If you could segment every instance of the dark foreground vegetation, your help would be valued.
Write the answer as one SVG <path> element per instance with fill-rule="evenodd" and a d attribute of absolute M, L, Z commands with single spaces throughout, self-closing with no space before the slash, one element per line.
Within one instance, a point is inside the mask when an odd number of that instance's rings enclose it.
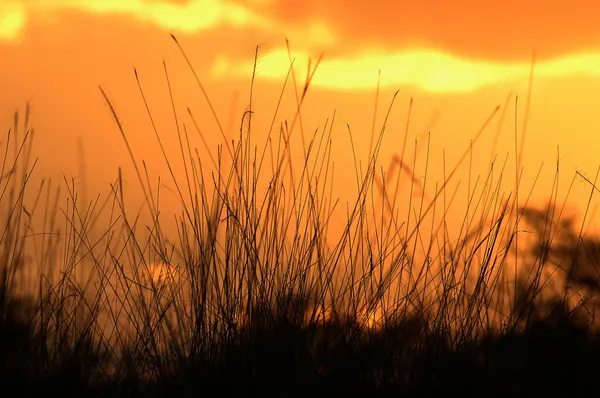
<path fill-rule="evenodd" d="M 106 198 L 83 203 L 70 180 L 60 184 L 67 197 L 47 180 L 37 189 L 29 181 L 35 170 L 28 116 L 16 122 L 3 142 L 0 178 L 0 385 L 21 395 L 57 393 L 66 396 L 194 396 L 232 392 L 278 395 L 353 393 L 412 395 L 459 392 L 469 395 L 521 395 L 550 396 L 600 392 L 600 340 L 595 319 L 600 281 L 596 264 L 600 242 L 582 233 L 578 224 L 564 214 L 554 185 L 546 209 L 531 208 L 516 190 L 508 196 L 498 190 L 504 171 L 493 165 L 473 190 L 462 230 L 453 237 L 447 231 L 446 215 L 451 208 L 452 192 L 447 192 L 455 167 L 438 186 L 427 181 L 427 168 L 419 189 L 434 193 L 429 198 L 400 195 L 400 170 L 410 170 L 404 148 L 396 160 L 399 173 L 378 173 L 377 158 L 385 128 L 374 139 L 367 166 L 356 164 L 358 198 L 347 206 L 347 222 L 333 245 L 327 239 L 333 208 L 342 206 L 328 197 L 332 175 L 330 127 L 306 137 L 303 164 L 294 164 L 289 142 L 296 119 L 274 131 L 263 146 L 251 146 L 252 106 L 242 117 L 238 139 L 200 156 L 191 142 L 203 134 L 176 114 L 181 153 L 163 157 L 170 170 L 183 170 L 182 175 L 171 174 L 171 185 L 180 198 L 181 211 L 176 218 L 178 235 L 175 244 L 165 237 L 160 226 L 172 218 L 172 212 L 160 210 L 158 184 L 149 182 L 145 164 L 137 160 L 111 104 L 102 90 L 128 148 L 145 197 L 150 223 L 140 226 L 137 216 L 126 211 L 121 173 Z M 407 174 L 405 192 L 419 182 Z M 25 277 L 27 268 L 36 270 L 33 283 Z M 164 275 L 156 277 L 156 264 L 162 264 Z M 102 214 L 107 226 L 98 227 Z"/>

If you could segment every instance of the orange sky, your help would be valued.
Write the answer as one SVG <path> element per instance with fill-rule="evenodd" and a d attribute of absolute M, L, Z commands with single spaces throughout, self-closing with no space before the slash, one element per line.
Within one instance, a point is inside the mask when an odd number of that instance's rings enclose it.
<path fill-rule="evenodd" d="M 453 164 L 497 105 L 502 105 L 511 90 L 520 96 L 518 124 L 521 128 L 531 59 L 534 48 L 537 54 L 531 114 L 525 145 L 525 184 L 532 182 L 541 163 L 546 162 L 544 180 L 537 189 L 541 199 L 552 180 L 556 151 L 560 147 L 563 180 L 568 183 L 576 169 L 593 176 L 600 163 L 598 159 L 600 116 L 596 109 L 600 93 L 600 30 L 597 26 L 600 4 L 587 0 L 564 2 L 518 1 L 486 2 L 471 0 L 443 1 L 389 1 L 245 0 L 164 1 L 146 0 L 3 0 L 0 4 L 0 126 L 10 127 L 13 112 L 31 100 L 41 168 L 37 173 L 77 175 L 76 140 L 83 139 L 89 179 L 103 186 L 116 176 L 116 167 L 129 163 L 123 143 L 97 88 L 101 84 L 114 102 L 140 158 L 156 159 L 155 172 L 163 172 L 162 161 L 132 73 L 136 66 L 162 133 L 168 136 L 174 129 L 162 66 L 163 58 L 168 64 L 179 108 L 189 106 L 200 115 L 204 130 L 216 128 L 190 72 L 168 33 L 176 34 L 198 72 L 224 124 L 228 122 L 233 98 L 238 98 L 231 123 L 236 126 L 247 103 L 253 46 L 261 44 L 255 106 L 258 120 L 268 126 L 289 64 L 284 38 L 289 38 L 299 78 L 305 74 L 308 58 L 324 54 L 304 111 L 304 127 L 311 132 L 321 127 L 336 109 L 338 122 L 334 137 L 337 141 L 339 170 L 353 168 L 344 123 L 350 124 L 359 147 L 367 147 L 371 128 L 377 73 L 381 69 L 381 92 L 378 127 L 394 90 L 401 88 L 389 127 L 389 140 L 382 153 L 381 163 L 386 167 L 393 155 L 399 152 L 410 97 L 415 97 L 408 152 L 412 153 L 414 139 L 423 140 L 425 130 L 434 113 L 441 116 L 431 131 L 431 156 L 436 176 L 440 177 L 442 149 L 446 149 L 449 166 Z M 512 110 L 499 137 L 497 152 L 500 158 L 515 155 Z M 489 163 L 496 123 L 478 144 L 476 174 L 484 173 Z M 284 108 L 277 122 L 293 117 L 293 92 L 288 89 Z M 589 195 L 589 185 L 578 183 L 579 195 Z M 167 146 L 176 150 L 175 140 L 166 138 Z"/>

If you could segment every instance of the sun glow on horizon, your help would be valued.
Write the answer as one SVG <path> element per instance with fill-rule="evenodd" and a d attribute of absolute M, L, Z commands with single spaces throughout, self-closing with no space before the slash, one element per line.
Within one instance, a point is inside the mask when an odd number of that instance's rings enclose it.
<path fill-rule="evenodd" d="M 177 270 L 172 265 L 163 263 L 153 263 L 148 265 L 146 272 L 143 276 L 144 285 L 149 288 L 153 285 L 155 286 L 159 286 L 163 284 L 174 284 L 178 282 L 180 277 Z"/>

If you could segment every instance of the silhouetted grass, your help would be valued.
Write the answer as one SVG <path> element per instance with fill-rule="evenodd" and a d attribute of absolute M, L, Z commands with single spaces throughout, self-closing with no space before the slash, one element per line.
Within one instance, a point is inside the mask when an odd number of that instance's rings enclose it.
<path fill-rule="evenodd" d="M 238 140 L 228 141 L 218 122 L 224 142 L 216 152 L 209 147 L 204 157 L 192 144 L 192 132 L 205 141 L 189 108 L 190 129 L 173 107 L 181 153 L 167 156 L 158 131 L 154 130 L 182 208 L 176 218 L 177 242 L 170 241 L 161 230 L 166 218 L 160 210 L 158 185 L 150 182 L 145 163 L 138 161 L 112 104 L 101 89 L 131 157 L 145 200 L 150 223 L 141 227 L 138 216 L 127 211 L 121 171 L 106 198 L 81 204 L 74 182 L 65 179 L 66 201 L 59 202 L 60 192 L 47 180 L 30 196 L 32 130 L 28 127 L 28 111 L 21 134 L 17 115 L 5 145 L 0 176 L 1 221 L 0 256 L 2 275 L 0 286 L 0 381 L 25 393 L 56 393 L 78 396 L 195 396 L 217 386 L 222 392 L 251 391 L 270 394 L 327 393 L 411 394 L 460 392 L 491 395 L 558 394 L 600 390 L 594 378 L 599 368 L 594 296 L 599 289 L 594 238 L 575 230 L 574 223 L 561 215 L 554 188 L 546 211 L 519 204 L 517 193 L 505 196 L 499 190 L 503 175 L 492 163 L 481 190 L 469 183 L 470 204 L 458 236 L 449 236 L 446 217 L 454 196 L 445 192 L 457 169 L 469 155 L 468 149 L 430 197 L 431 182 L 414 178 L 403 149 L 386 174 L 376 170 L 387 118 L 379 135 L 373 137 L 366 171 L 356 162 L 357 199 L 348 205 L 346 222 L 334 245 L 327 240 L 335 203 L 331 201 L 331 121 L 324 130 L 303 138 L 303 163 L 295 165 L 290 136 L 295 126 L 303 134 L 300 112 L 311 78 L 297 97 L 298 115 L 278 129 L 272 129 L 262 148 L 251 144 L 253 101 L 241 119 Z M 527 222 L 535 234 L 535 240 L 517 245 L 520 223 Z M 401 197 L 402 171 L 407 175 L 409 195 Z M 26 267 L 37 270 L 37 279 L 26 281 Z M 107 227 L 97 227 L 101 214 L 107 219 Z M 400 218 L 399 206 L 406 206 L 408 217 Z M 155 265 L 162 265 L 163 275 L 157 279 Z M 399 169 L 394 182 L 393 166 Z M 495 111 L 474 140 L 487 126 Z"/>

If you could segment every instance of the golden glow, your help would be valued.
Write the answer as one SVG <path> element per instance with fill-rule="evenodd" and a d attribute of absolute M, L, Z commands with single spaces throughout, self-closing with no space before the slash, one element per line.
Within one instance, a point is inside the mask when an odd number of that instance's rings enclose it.
<path fill-rule="evenodd" d="M 395 54 L 367 53 L 354 57 L 324 58 L 312 82 L 313 86 L 345 90 L 372 89 L 376 83 L 376 70 L 382 70 L 381 85 L 395 87 L 406 85 L 418 86 L 425 90 L 438 93 L 469 92 L 491 85 L 527 78 L 530 72 L 530 62 L 512 63 L 495 63 L 465 60 L 437 51 L 408 51 Z M 600 70 L 596 67 L 600 62 L 600 54 L 579 54 L 543 62 L 536 64 L 536 78 L 551 78 L 576 75 L 600 76 Z M 264 54 L 260 61 L 260 77 L 270 79 L 283 79 L 289 68 L 288 51 L 282 48 Z M 249 76 L 249 69 L 246 62 L 236 64 L 224 54 L 216 59 L 213 65 L 213 73 L 216 78 L 238 76 L 242 78 Z M 309 58 L 308 54 L 294 52 L 296 70 L 304 70 Z"/>
<path fill-rule="evenodd" d="M 17 2 L 8 1 L 0 4 L 0 41 L 13 41 L 17 39 L 21 33 L 25 25 L 26 19 L 26 14 L 24 8 Z"/>
<path fill-rule="evenodd" d="M 150 264 L 148 270 L 148 277 L 149 279 L 145 281 L 146 286 L 149 287 L 153 284 L 159 286 L 166 283 L 171 284 L 178 282 L 178 276 L 177 272 L 172 265 L 164 264 Z"/>
<path fill-rule="evenodd" d="M 0 10 L 0 40 L 11 41 L 19 37 L 28 18 L 32 14 L 46 16 L 64 11 L 73 10 L 96 14 L 115 14 L 128 15 L 135 19 L 153 24 L 164 29 L 174 29 L 184 32 L 196 32 L 217 27 L 222 25 L 237 26 L 244 26 L 251 25 L 265 27 L 269 25 L 268 21 L 239 4 L 224 0 L 194 0 L 187 2 L 176 2 L 161 0 L 54 0 L 39 1 L 17 0 L 3 0 Z"/>
<path fill-rule="evenodd" d="M 147 22 L 153 23 L 163 28 L 194 32 L 215 27 L 224 24 L 236 26 L 241 26 L 254 24 L 261 25 L 267 23 L 263 19 L 244 8 L 231 2 L 215 0 L 200 0 L 192 1 L 182 4 L 171 3 L 167 1 L 115 0 L 91 0 L 80 4 L 73 2 L 74 6 L 83 10 L 99 13 L 124 13 Z M 66 6 L 72 3 L 65 3 Z"/>

